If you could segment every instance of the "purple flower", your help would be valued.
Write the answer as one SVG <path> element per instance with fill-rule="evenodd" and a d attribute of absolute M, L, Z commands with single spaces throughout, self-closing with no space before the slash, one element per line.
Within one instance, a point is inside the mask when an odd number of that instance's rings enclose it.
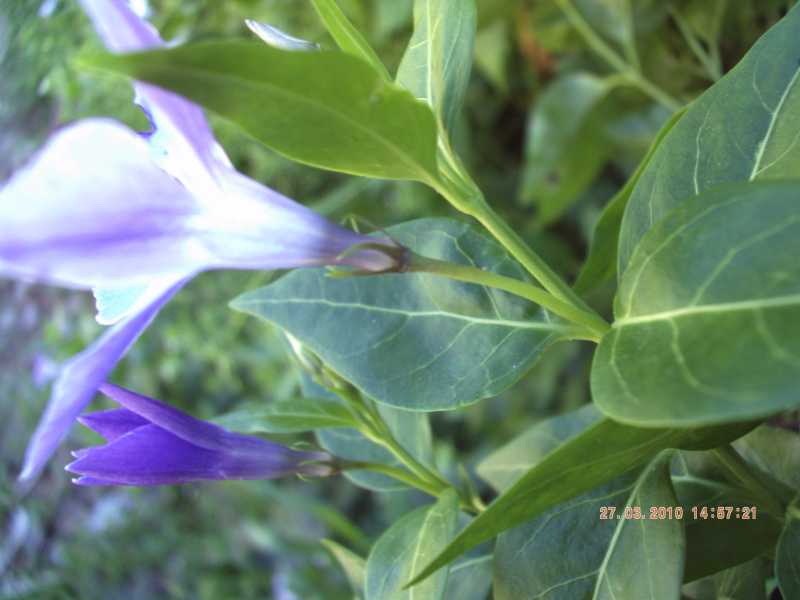
<path fill-rule="evenodd" d="M 125 408 L 92 413 L 82 416 L 77 420 L 107 439 L 107 445 L 80 450 L 73 453 L 77 460 L 67 466 L 67 470 L 78 475 L 74 482 L 83 485 L 133 485 L 137 486 L 175 484 L 204 480 L 249 479 L 270 479 L 292 474 L 324 477 L 333 471 L 325 462 L 331 458 L 325 453 L 294 451 L 284 446 L 255 437 L 230 432 L 213 424 L 194 418 L 163 403 L 110 384 L 104 384 L 99 390 Z"/>
<path fill-rule="evenodd" d="M 99 340 L 67 362 L 55 384 L 50 402 L 27 450 L 21 479 L 30 480 L 36 476 L 109 373 L 158 312 L 189 278 L 201 271 L 214 268 L 265 269 L 344 264 L 377 273 L 397 266 L 390 240 L 362 236 L 325 220 L 314 212 L 236 172 L 214 138 L 200 108 L 170 92 L 136 82 L 136 100 L 152 122 L 153 132 L 143 136 L 110 119 L 85 119 L 56 132 L 41 151 L 0 190 L 0 274 L 95 290 L 99 322 L 113 326 Z M 122 0 L 80 0 L 103 40 L 111 51 L 133 51 L 162 44 L 155 30 L 136 16 Z"/>

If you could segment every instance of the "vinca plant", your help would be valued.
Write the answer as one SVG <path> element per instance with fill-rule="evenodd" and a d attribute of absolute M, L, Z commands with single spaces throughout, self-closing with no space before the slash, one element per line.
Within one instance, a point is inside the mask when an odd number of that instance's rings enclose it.
<path fill-rule="evenodd" d="M 387 65 L 336 0 L 308 0 L 329 36 L 319 44 L 250 19 L 250 38 L 213 36 L 170 44 L 124 0 L 79 0 L 103 48 L 84 51 L 76 59 L 81 71 L 130 80 L 151 128 L 142 134 L 116 119 L 91 116 L 51 130 L 39 149 L 0 188 L 0 274 L 9 278 L 93 291 L 102 335 L 62 365 L 53 379 L 50 401 L 27 447 L 18 485 L 31 489 L 77 422 L 104 438 L 75 452 L 66 468 L 79 486 L 141 486 L 301 477 L 310 488 L 323 478 L 382 498 L 415 489 L 416 507 L 394 519 L 367 544 L 326 540 L 357 598 L 448 600 L 611 600 L 800 599 L 800 444 L 797 414 L 800 403 L 800 7 L 784 1 L 747 50 L 727 64 L 719 29 L 736 2 L 665 3 L 633 0 L 550 0 L 525 18 L 558 18 L 562 34 L 579 41 L 605 75 L 574 71 L 552 82 L 536 105 L 521 193 L 541 227 L 556 225 L 582 199 L 608 158 L 608 143 L 588 123 L 613 120 L 615 103 L 648 102 L 661 129 L 624 172 L 618 191 L 599 210 L 586 254 L 574 278 L 504 214 L 476 174 L 474 144 L 462 112 L 475 57 L 486 43 L 475 0 L 414 0 L 413 30 L 396 67 Z M 208 421 L 178 409 L 180 398 L 153 398 L 134 385 L 113 384 L 113 370 L 160 311 L 202 271 L 280 271 L 269 284 L 227 293 L 241 326 L 278 331 L 300 377 L 301 391 L 288 400 L 242 403 Z M 285 158 L 311 168 L 341 173 L 341 181 L 413 182 L 439 205 L 438 216 L 395 221 L 379 208 L 339 223 L 255 180 L 229 158 L 206 119 L 217 119 Z M 475 426 L 487 436 L 478 460 L 460 458 L 457 444 L 439 444 L 439 426 L 541 374 L 533 365 L 564 348 L 590 356 L 589 403 L 578 402 L 506 440 L 487 437 L 499 423 L 487 418 Z M 667 26 L 696 67 L 686 87 L 670 86 L 646 65 L 641 35 Z M 553 68 L 542 40 L 528 39 L 528 55 L 544 74 Z M 94 412 L 88 406 L 100 394 L 115 406 Z M 557 131 L 540 126 L 560 112 Z"/>

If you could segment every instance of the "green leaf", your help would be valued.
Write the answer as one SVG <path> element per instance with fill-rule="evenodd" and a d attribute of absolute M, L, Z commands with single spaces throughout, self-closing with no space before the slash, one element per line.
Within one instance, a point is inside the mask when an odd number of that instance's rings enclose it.
<path fill-rule="evenodd" d="M 688 198 L 725 183 L 767 179 L 794 178 L 800 169 L 800 148 L 797 123 L 800 118 L 800 62 L 800 37 L 796 34 L 800 26 L 800 6 L 795 6 L 785 18 L 767 32 L 752 48 L 740 63 L 692 104 L 678 124 L 667 135 L 634 189 L 623 219 L 619 250 L 619 273 L 623 273 L 639 241 L 652 226 Z"/>
<path fill-rule="evenodd" d="M 800 492 L 800 435 L 796 432 L 767 425 L 763 425 L 737 441 L 734 445 L 735 449 L 748 461 L 780 482 Z"/>
<path fill-rule="evenodd" d="M 454 409 L 497 394 L 522 377 L 548 345 L 570 334 L 569 326 L 543 316 L 536 306 L 500 291 L 426 274 L 392 274 L 368 277 L 328 278 L 323 270 L 304 269 L 289 274 L 273 284 L 237 298 L 234 308 L 259 316 L 285 329 L 314 352 L 331 368 L 377 401 L 400 408 L 416 410 Z M 391 236 L 421 255 L 476 266 L 524 280 L 524 272 L 497 243 L 463 223 L 445 219 L 424 219 L 389 228 Z"/>
<path fill-rule="evenodd" d="M 522 474 L 538 463 L 548 454 L 557 448 L 562 442 L 579 434 L 600 419 L 602 414 L 590 403 L 581 409 L 547 419 L 534 425 L 530 429 L 484 459 L 476 468 L 476 473 L 498 491 L 508 489 Z"/>
<path fill-rule="evenodd" d="M 468 550 L 502 532 L 539 516 L 549 509 L 592 489 L 647 463 L 662 450 L 674 448 L 687 449 L 701 449 L 712 448 L 738 438 L 752 428 L 754 424 L 740 424 L 729 426 L 698 429 L 641 429 L 627 426 L 608 419 L 603 419 L 559 446 L 522 475 L 483 512 L 458 534 L 451 544 L 429 564 L 415 576 L 414 581 L 420 581 Z"/>
<path fill-rule="evenodd" d="M 348 19 L 335 0 L 312 0 L 313 5 L 331 35 L 341 50 L 352 55 L 360 58 L 370 64 L 381 76 L 385 81 L 391 81 L 391 77 L 383 63 L 361 34 Z"/>
<path fill-rule="evenodd" d="M 367 562 L 366 583 L 366 597 L 384 600 L 409 600 L 422 597 L 428 600 L 442 600 L 445 596 L 448 574 L 448 570 L 444 570 L 415 588 L 404 590 L 404 585 L 418 566 L 427 562 L 451 539 L 456 527 L 459 502 L 455 490 L 447 490 L 434 505 L 418 509 L 400 519 L 381 536 L 371 551 Z"/>
<path fill-rule="evenodd" d="M 471 557 L 457 562 L 450 568 L 446 591 L 445 600 L 486 600 L 490 588 L 492 584 L 492 555 L 480 555 L 482 556 Z"/>
<path fill-rule="evenodd" d="M 718 597 L 727 600 L 749 600 L 763 597 L 766 586 L 766 581 L 768 574 L 764 558 L 759 558 L 717 574 L 714 578 Z"/>
<path fill-rule="evenodd" d="M 692 507 L 713 509 L 718 506 L 743 507 L 758 506 L 759 502 L 748 491 L 733 485 L 726 480 L 725 471 L 711 454 L 699 452 L 681 452 L 676 463 L 673 481 L 679 505 L 683 506 L 687 541 L 686 563 L 684 580 L 688 582 L 712 575 L 751 560 L 773 548 L 780 532 L 780 524 L 764 511 L 759 511 L 757 519 L 744 520 L 738 519 L 694 518 Z"/>
<path fill-rule="evenodd" d="M 359 58 L 338 51 L 296 52 L 277 49 L 263 44 L 232 42 L 215 42 L 123 55 L 100 54 L 84 58 L 88 64 L 155 84 L 183 95 L 239 125 L 249 134 L 274 150 L 294 160 L 322 168 L 359 175 L 390 179 L 411 179 L 429 182 L 436 178 L 436 125 L 429 108 L 396 85 L 383 80 L 373 67 Z"/>
<path fill-rule="evenodd" d="M 544 225 L 557 220 L 590 185 L 605 162 L 610 150 L 602 130 L 602 116 L 600 108 L 604 100 L 619 83 L 619 78 L 602 78 L 585 72 L 576 72 L 560 78 L 546 88 L 536 101 L 528 122 L 521 199 L 525 202 L 534 202 L 538 209 L 538 220 Z"/>
<path fill-rule="evenodd" d="M 592 389 L 595 402 L 607 416 L 629 424 L 652 427 L 691 427 L 763 417 L 798 405 L 797 378 L 800 365 L 800 221 L 796 207 L 800 184 L 787 182 L 741 184 L 708 192 L 682 205 L 645 235 L 622 279 L 615 305 L 616 319 L 610 332 L 602 339 L 593 362 Z"/>
<path fill-rule="evenodd" d="M 619 241 L 620 229 L 625 209 L 633 191 L 642 174 L 649 164 L 655 152 L 665 137 L 685 113 L 685 109 L 675 113 L 664 125 L 653 141 L 647 153 L 633 174 L 622 189 L 610 200 L 601 214 L 594 228 L 592 239 L 588 254 L 575 283 L 575 291 L 584 295 L 592 291 L 605 282 L 613 278 L 617 269 L 617 249 Z"/>
<path fill-rule="evenodd" d="M 643 598 L 679 598 L 682 583 L 684 540 L 683 523 L 674 519 L 649 519 L 650 507 L 675 506 L 676 500 L 670 479 L 669 463 L 673 453 L 666 452 L 654 460 L 638 478 L 625 476 L 554 509 L 536 519 L 499 537 L 495 552 L 495 599 L 500 600 L 515 600 L 522 597 L 546 597 L 553 600 L 584 598 L 595 600 L 639 600 Z M 625 519 L 625 507 L 640 507 L 644 519 Z M 615 519 L 601 519 L 602 507 L 615 507 Z M 592 543 L 575 543 L 579 539 Z"/>
<path fill-rule="evenodd" d="M 320 542 L 333 556 L 342 568 L 352 588 L 354 593 L 360 597 L 363 593 L 364 585 L 366 577 L 366 561 L 361 557 L 350 550 L 332 540 L 324 539 Z"/>
<path fill-rule="evenodd" d="M 476 70 L 506 95 L 509 87 L 508 82 L 507 65 L 512 53 L 512 35 L 509 29 L 509 22 L 504 19 L 499 19 L 493 23 L 483 28 L 476 34 L 474 59 Z"/>
<path fill-rule="evenodd" d="M 783 530 L 778 543 L 776 554 L 775 570 L 781 592 L 784 598 L 789 599 L 800 597 L 800 512 L 798 512 L 797 505 L 793 503 L 788 510 Z"/>
<path fill-rule="evenodd" d="M 222 416 L 215 420 L 218 424 L 231 430 L 249 434 L 258 433 L 296 433 L 331 427 L 353 427 L 356 423 L 352 415 L 341 403 L 319 398 L 298 398 L 277 401 L 270 404 L 244 408 Z"/>
<path fill-rule="evenodd" d="M 475 0 L 416 0 L 414 6 L 414 32 L 398 69 L 397 82 L 413 93 L 415 97 L 428 102 L 446 132 L 452 132 L 463 101 L 470 74 L 476 28 L 476 15 Z"/>
<path fill-rule="evenodd" d="M 635 28 L 634 7 L 635 3 L 644 4 L 641 0 L 574 0 L 576 7 L 586 20 L 602 35 L 622 48 L 630 56 L 635 54 Z"/>
<path fill-rule="evenodd" d="M 686 600 L 761 600 L 765 597 L 766 583 L 768 572 L 765 559 L 758 558 L 690 584 L 684 588 L 684 592 Z"/>

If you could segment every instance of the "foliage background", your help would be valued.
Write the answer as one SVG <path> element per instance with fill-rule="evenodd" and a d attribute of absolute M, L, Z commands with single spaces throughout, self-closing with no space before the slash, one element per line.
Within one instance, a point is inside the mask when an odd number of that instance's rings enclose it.
<path fill-rule="evenodd" d="M 279 600 L 353 597 L 344 576 L 318 540 L 329 537 L 362 554 L 387 526 L 424 499 L 415 492 L 376 494 L 362 491 L 345 480 L 201 484 L 159 489 L 85 489 L 73 487 L 61 467 L 69 461 L 68 451 L 98 441 L 78 427 L 36 487 L 25 494 L 14 485 L 24 448 L 48 395 L 46 380 L 53 367 L 99 335 L 89 295 L 0 281 L 0 598 L 275 598 Z M 550 0 L 479 0 L 479 25 L 474 70 L 456 142 L 493 205 L 560 271 L 574 277 L 600 210 L 634 168 L 670 111 L 633 89 L 616 86 L 608 66 L 589 50 Z M 266 283 L 274 273 L 209 273 L 198 278 L 167 307 L 114 374 L 113 381 L 169 401 L 206 419 L 248 403 L 264 403 L 298 395 L 299 379 L 279 332 L 226 307 L 230 298 Z M 81 49 L 99 46 L 86 20 L 73 0 L 3 0 L 0 13 L 0 180 L 22 164 L 52 127 L 91 115 L 113 116 L 143 130 L 147 125 L 120 79 L 80 71 L 72 60 Z M 575 2 L 597 31 L 624 54 L 635 49 L 643 71 L 681 101 L 696 96 L 720 74 L 701 59 L 719 55 L 719 71 L 728 70 L 792 2 L 784 0 L 635 0 L 633 45 L 619 34 L 619 12 L 626 3 L 618 0 L 582 0 Z M 500 396 L 461 411 L 433 415 L 438 461 L 445 465 L 456 451 L 469 466 L 534 422 L 588 402 L 588 349 L 575 344 L 554 346 L 521 382 Z M 239 169 L 336 220 L 355 213 L 380 227 L 423 216 L 446 215 L 461 219 L 423 185 L 349 178 L 290 163 L 216 119 L 214 129 Z M 297 0 L 155 0 L 143 3 L 165 38 L 183 40 L 250 35 L 242 23 L 246 17 L 268 22 L 294 35 L 332 46 L 309 3 Z M 394 71 L 411 32 L 411 0 L 341 0 L 341 5 Z M 608 313 L 611 291 L 599 291 L 590 301 Z"/>

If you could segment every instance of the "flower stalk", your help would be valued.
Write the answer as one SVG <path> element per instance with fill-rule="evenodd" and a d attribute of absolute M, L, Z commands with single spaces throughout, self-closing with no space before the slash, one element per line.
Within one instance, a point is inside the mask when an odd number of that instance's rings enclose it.
<path fill-rule="evenodd" d="M 430 468 L 419 461 L 399 443 L 373 403 L 365 399 L 358 390 L 328 369 L 324 369 L 324 374 L 318 373 L 314 377 L 315 381 L 329 391 L 342 398 L 359 424 L 357 429 L 364 437 L 388 450 L 405 468 L 400 468 L 385 464 L 355 461 L 342 462 L 338 467 L 343 470 L 368 470 L 385 475 L 435 497 L 439 497 L 443 492 L 452 488 L 457 490 L 463 510 L 475 514 L 481 512 L 484 507 L 476 495 L 457 488 L 434 469 Z"/>
<path fill-rule="evenodd" d="M 628 84 L 636 88 L 666 108 L 673 112 L 681 109 L 682 103 L 644 77 L 639 69 L 637 64 L 628 62 L 621 57 L 598 35 L 575 7 L 571 0 L 555 0 L 571 24 L 584 39 L 590 48 L 613 68 L 625 77 Z"/>
<path fill-rule="evenodd" d="M 536 303 L 554 314 L 580 326 L 580 330 L 575 336 L 598 342 L 610 328 L 607 322 L 594 312 L 564 301 L 545 290 L 529 283 L 471 266 L 452 263 L 411 254 L 408 262 L 407 271 L 420 272 L 438 275 L 461 281 L 503 290 Z"/>

